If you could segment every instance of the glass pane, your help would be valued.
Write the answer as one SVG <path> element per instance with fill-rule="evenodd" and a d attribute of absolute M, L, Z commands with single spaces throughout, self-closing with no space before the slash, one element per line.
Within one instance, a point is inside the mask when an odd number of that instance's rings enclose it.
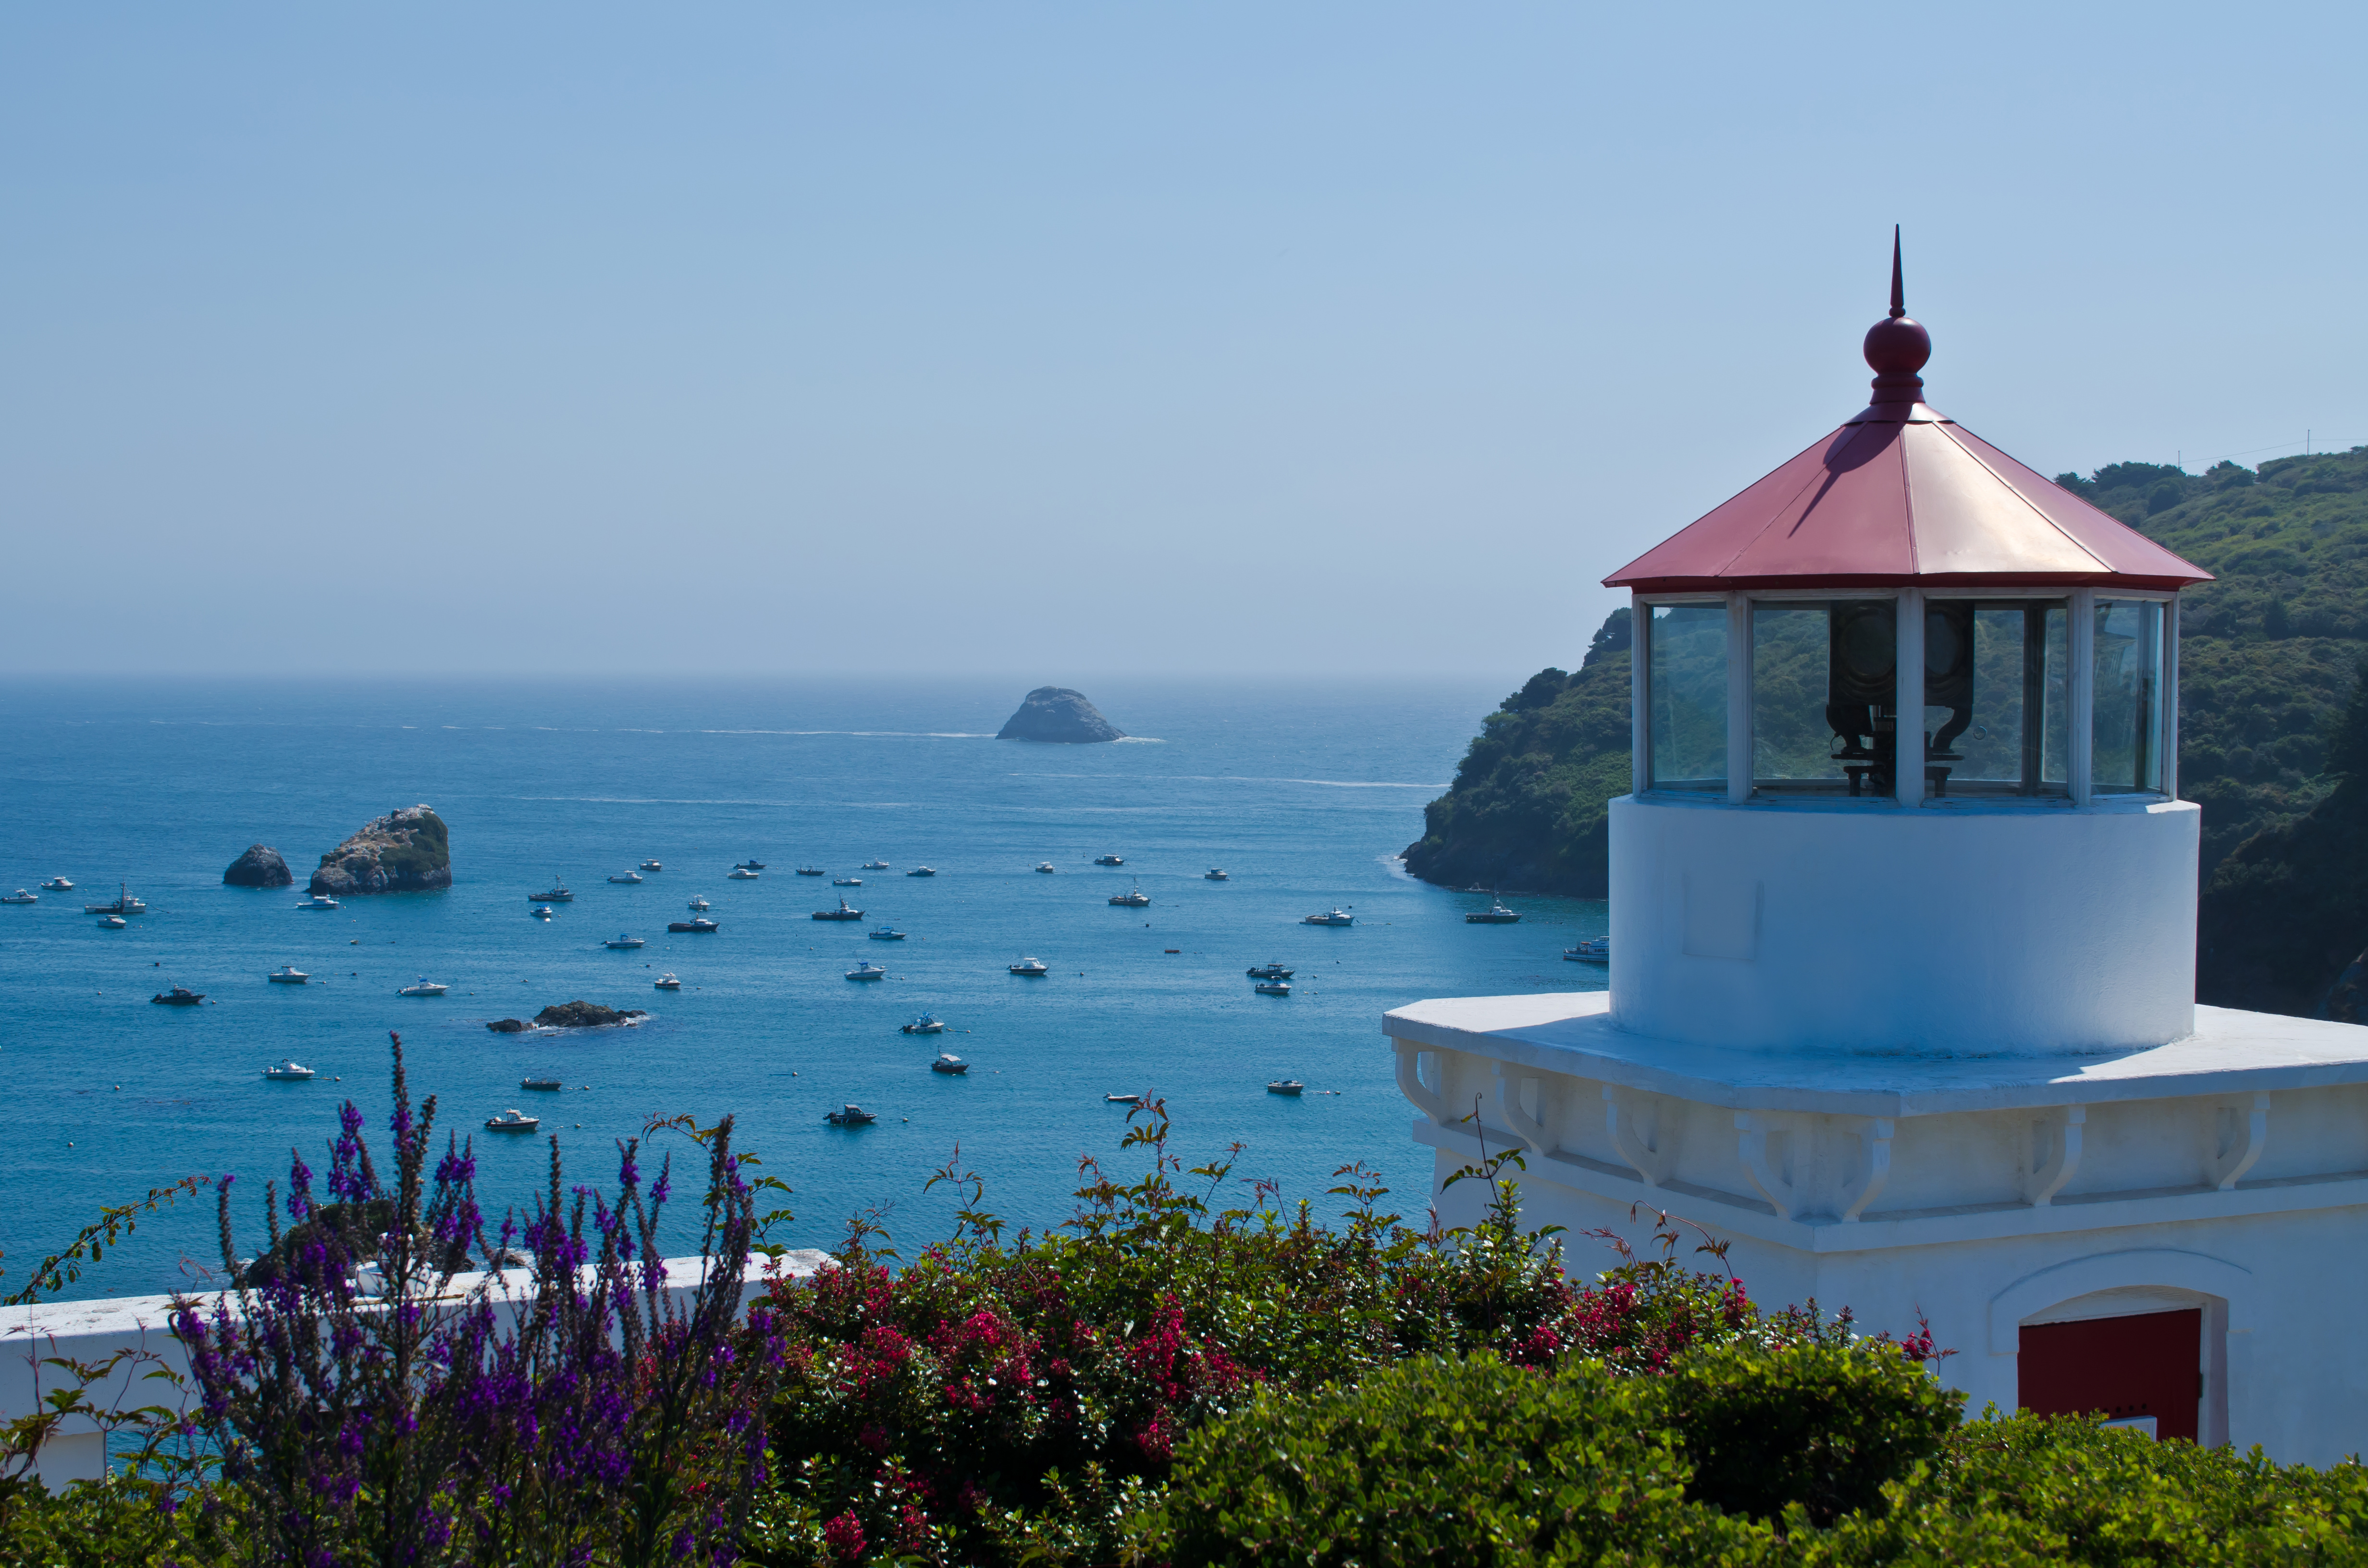
<path fill-rule="evenodd" d="M 2063 792 L 2068 747 L 2067 606 L 2065 601 L 1931 600 L 1926 608 L 1923 728 L 1927 749 L 1928 792 L 1977 794 Z"/>
<path fill-rule="evenodd" d="M 2100 599 L 2095 605 L 2094 720 L 2092 748 L 2092 787 L 2098 794 L 2159 790 L 2161 777 L 2161 713 L 2162 604 L 2155 601 Z"/>
<path fill-rule="evenodd" d="M 1887 795 L 1893 790 L 1896 637 L 1895 603 L 1889 599 L 1833 602 L 1763 602 L 1753 606 L 1754 782 L 1771 792 L 1840 792 Z"/>
<path fill-rule="evenodd" d="M 1652 606 L 1648 641 L 1649 756 L 1651 785 L 1656 789 L 1725 790 L 1727 663 L 1726 609 L 1723 604 Z"/>

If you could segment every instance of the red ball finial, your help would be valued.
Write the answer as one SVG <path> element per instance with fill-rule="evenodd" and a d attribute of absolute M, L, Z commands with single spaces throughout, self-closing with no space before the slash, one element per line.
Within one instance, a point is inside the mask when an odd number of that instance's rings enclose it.
<path fill-rule="evenodd" d="M 1861 348 L 1868 366 L 1877 372 L 1873 384 L 1876 403 L 1919 402 L 1922 381 L 1918 373 L 1930 359 L 1931 346 L 1928 330 L 1906 314 L 1899 233 L 1896 224 L 1891 302 L 1888 317 L 1867 331 Z"/>

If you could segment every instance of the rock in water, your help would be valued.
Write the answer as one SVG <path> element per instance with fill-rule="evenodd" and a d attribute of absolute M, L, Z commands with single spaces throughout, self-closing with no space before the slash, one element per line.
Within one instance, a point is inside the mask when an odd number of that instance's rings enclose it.
<path fill-rule="evenodd" d="M 1031 690 L 996 738 L 1055 743 L 1082 744 L 1107 742 L 1123 738 L 1123 733 L 1109 722 L 1081 693 L 1068 688 L 1047 687 Z"/>
<path fill-rule="evenodd" d="M 447 824 L 425 804 L 397 810 L 367 824 L 323 858 L 310 882 L 310 892 L 336 896 L 447 888 L 451 881 Z"/>
<path fill-rule="evenodd" d="M 568 1003 L 547 1006 L 537 1015 L 534 1021 L 537 1025 L 564 1028 L 606 1027 L 647 1015 L 645 1010 L 637 1008 L 615 1009 L 579 999 Z"/>
<path fill-rule="evenodd" d="M 293 876 L 281 855 L 274 848 L 258 843 L 252 846 L 227 868 L 222 879 L 226 885 L 273 888 L 292 885 Z"/>

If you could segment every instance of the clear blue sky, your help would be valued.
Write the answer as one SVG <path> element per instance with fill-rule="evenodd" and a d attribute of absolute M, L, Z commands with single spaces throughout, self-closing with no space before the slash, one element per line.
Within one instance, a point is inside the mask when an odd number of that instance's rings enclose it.
<path fill-rule="evenodd" d="M 1087 685 L 1098 672 L 1519 675 L 1574 659 L 1613 602 L 1596 580 L 1816 437 L 1864 401 L 1857 339 L 1884 307 L 1891 223 L 1907 227 L 1909 308 L 1933 330 L 1932 402 L 2045 472 L 2135 458 L 2187 463 L 2368 441 L 2364 8 L 1356 5 L 16 6 L 0 14 L 0 671 L 970 672 Z"/>

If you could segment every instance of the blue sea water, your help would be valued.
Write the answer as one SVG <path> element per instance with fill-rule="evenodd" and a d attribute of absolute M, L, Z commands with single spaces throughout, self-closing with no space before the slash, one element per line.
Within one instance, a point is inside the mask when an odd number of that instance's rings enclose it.
<path fill-rule="evenodd" d="M 985 1205 L 1019 1227 L 1064 1220 L 1084 1154 L 1133 1172 L 1113 1091 L 1163 1094 L 1190 1164 L 1244 1143 L 1235 1180 L 1269 1176 L 1327 1213 L 1334 1169 L 1360 1158 L 1381 1170 L 1407 1214 L 1423 1211 L 1429 1176 L 1378 1027 L 1384 1009 L 1422 996 L 1600 987 L 1601 971 L 1560 961 L 1560 948 L 1606 929 L 1601 903 L 1523 897 L 1520 926 L 1466 926 L 1486 897 L 1416 883 L 1395 860 L 1508 679 L 1491 687 L 1101 683 L 1090 695 L 1135 740 L 1063 747 L 993 740 L 1020 694 L 1004 682 L 612 685 L 23 682 L 0 686 L 0 890 L 67 875 L 76 890 L 0 910 L 0 1293 L 107 1205 L 187 1175 L 237 1173 L 241 1250 L 258 1241 L 264 1179 L 285 1176 L 291 1146 L 321 1170 L 341 1097 L 358 1101 L 381 1157 L 391 1101 L 387 1030 L 401 1030 L 415 1096 L 438 1096 L 439 1124 L 476 1137 L 480 1196 L 491 1210 L 529 1202 L 546 1175 L 545 1142 L 483 1132 L 485 1116 L 519 1106 L 559 1134 L 570 1182 L 612 1182 L 618 1140 L 659 1116 L 737 1117 L 737 1142 L 796 1190 L 779 1241 L 828 1246 L 866 1209 L 908 1250 L 947 1233 L 951 1204 L 922 1185 L 953 1153 L 986 1179 Z M 450 824 L 455 884 L 447 892 L 347 899 L 335 914 L 298 908 L 310 867 L 368 818 L 421 801 Z M 211 1197 L 150 1220 L 66 1293 L 82 1297 L 172 1290 L 219 1261 Z M 484 1025 L 576 997 L 653 1012 L 645 1025 L 521 1040 Z M 221 870 L 255 841 L 278 846 L 300 879 L 293 890 L 229 889 Z M 814 923 L 835 890 L 791 869 L 808 863 L 862 877 L 863 923 Z M 82 913 L 122 882 L 151 905 L 120 932 Z M 1289 998 L 1254 995 L 1244 969 L 1274 959 L 1299 971 Z M 530 918 L 529 897 L 559 877 L 578 893 L 548 923 Z M 712 900 L 716 935 L 668 936 L 695 893 Z M 850 1099 L 881 1114 L 868 1129 L 830 1128 L 823 1113 Z M 262 1068 L 289 1055 L 320 1071 L 312 1084 L 265 1082 Z M 177 983 L 207 994 L 196 1008 L 153 1006 L 150 995 Z M 944 1037 L 904 1037 L 897 1026 L 928 1010 L 950 1022 Z M 973 1062 L 962 1078 L 928 1070 L 939 1044 Z M 604 881 L 652 857 L 666 866 L 636 887 Z M 451 986 L 441 1000 L 394 994 L 422 974 Z M 1358 916 L 1348 930 L 1300 923 L 1337 903 Z M 693 1204 L 679 1203 L 672 1245 L 694 1246 Z M 302 988 L 265 983 L 286 961 L 315 976 Z M 521 1092 L 523 1075 L 563 1076 L 564 1094 Z M 1138 911 L 1106 902 L 1137 882 L 1153 902 Z M 890 967 L 882 983 L 844 979 L 864 959 Z M 1052 966 L 1041 981 L 1006 971 L 1025 954 Z M 1285 1074 L 1310 1085 L 1297 1100 L 1263 1091 Z M 725 878 L 749 857 L 768 868 L 754 882 Z M 638 952 L 603 948 L 620 930 L 647 938 Z M 898 944 L 866 937 L 882 922 L 909 934 Z M 696 1160 L 678 1133 L 656 1143 Z"/>

